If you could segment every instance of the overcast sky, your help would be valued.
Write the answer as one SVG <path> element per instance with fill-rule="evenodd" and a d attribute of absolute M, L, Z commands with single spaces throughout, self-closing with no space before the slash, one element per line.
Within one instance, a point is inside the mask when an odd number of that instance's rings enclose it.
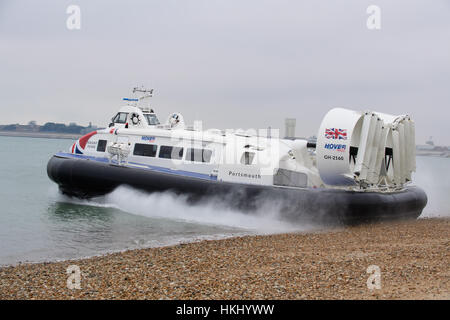
<path fill-rule="evenodd" d="M 170 112 L 181 112 L 188 123 L 201 118 L 206 128 L 283 128 L 285 117 L 297 118 L 297 136 L 308 136 L 317 133 L 321 119 L 330 108 L 338 106 L 361 110 L 367 109 L 396 114 L 411 114 L 416 122 L 417 142 L 422 143 L 431 135 L 437 144 L 450 144 L 448 136 L 450 109 L 450 0 L 373 0 L 335 1 L 235 0 L 81 1 L 46 1 L 0 0 L 0 124 L 36 122 L 75 122 L 86 125 L 89 121 L 104 126 L 121 105 L 121 98 L 127 96 L 133 86 L 142 85 L 155 88 L 154 107 L 161 120 L 165 120 Z M 66 9 L 71 3 L 81 7 L 81 30 L 71 30 L 66 28 Z M 381 8 L 381 30 L 369 30 L 366 26 L 368 6 L 374 4 Z"/>

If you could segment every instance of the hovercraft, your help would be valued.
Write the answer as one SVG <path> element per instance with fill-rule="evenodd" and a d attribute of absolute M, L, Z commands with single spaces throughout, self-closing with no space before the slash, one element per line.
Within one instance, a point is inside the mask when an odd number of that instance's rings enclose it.
<path fill-rule="evenodd" d="M 361 112 L 340 108 L 331 109 L 322 120 L 316 140 L 279 138 L 274 132 L 238 131 L 212 129 L 203 131 L 199 122 L 192 126 L 186 126 L 181 113 L 172 113 L 163 125 L 147 101 L 152 96 L 153 90 L 134 88 L 133 92 L 141 96 L 134 98 L 124 98 L 127 102 L 112 119 L 108 128 L 95 131 L 82 137 L 71 146 L 69 151 L 56 153 L 49 161 L 47 167 L 48 176 L 59 185 L 60 191 L 66 195 L 81 198 L 89 198 L 104 195 L 123 185 L 150 192 L 169 191 L 187 196 L 190 201 L 219 198 L 224 199 L 228 205 L 250 212 L 254 211 L 262 204 L 275 204 L 284 218 L 294 221 L 305 220 L 316 222 L 331 222 L 354 223 L 419 217 L 427 202 L 426 194 L 418 187 L 412 185 L 412 174 L 415 170 L 415 131 L 414 122 L 409 115 L 396 116 L 370 111 Z"/>

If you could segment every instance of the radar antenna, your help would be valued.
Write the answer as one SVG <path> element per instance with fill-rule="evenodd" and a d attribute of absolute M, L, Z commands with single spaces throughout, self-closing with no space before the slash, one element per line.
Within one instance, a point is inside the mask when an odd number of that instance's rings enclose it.
<path fill-rule="evenodd" d="M 147 112 L 155 112 L 150 107 L 150 105 L 146 106 L 144 105 L 146 104 L 142 104 L 143 100 L 144 100 L 153 96 L 153 90 L 155 89 L 145 89 L 144 86 L 140 86 L 142 87 L 134 87 L 132 92 L 134 94 L 138 93 L 143 94 L 139 97 L 135 98 L 124 98 L 122 99 L 129 102 L 128 104 L 130 105 L 139 107 L 142 111 Z"/>
<path fill-rule="evenodd" d="M 146 98 L 152 97 L 154 89 L 146 89 L 142 86 L 143 87 L 134 87 L 133 89 L 133 93 L 139 92 L 144 94 L 140 97 L 139 96 L 139 100 L 142 100 Z"/>

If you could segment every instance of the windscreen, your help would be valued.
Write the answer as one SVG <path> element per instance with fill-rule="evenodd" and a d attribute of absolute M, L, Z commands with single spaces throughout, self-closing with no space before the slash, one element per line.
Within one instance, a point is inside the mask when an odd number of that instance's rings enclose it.
<path fill-rule="evenodd" d="M 156 115 L 154 114 L 144 114 L 145 118 L 146 118 L 149 125 L 156 125 L 160 124 L 160 123 Z"/>

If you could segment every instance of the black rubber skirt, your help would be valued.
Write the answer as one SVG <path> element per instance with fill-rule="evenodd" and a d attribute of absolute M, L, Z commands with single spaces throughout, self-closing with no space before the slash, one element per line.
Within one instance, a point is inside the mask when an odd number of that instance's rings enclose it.
<path fill-rule="evenodd" d="M 414 219 L 420 216 L 427 202 L 427 197 L 424 191 L 417 187 L 408 187 L 400 191 L 387 193 L 373 192 L 363 192 L 328 189 L 303 189 L 273 186 L 266 186 L 230 183 L 208 179 L 204 179 L 160 171 L 122 166 L 85 159 L 78 159 L 54 155 L 49 161 L 47 167 L 47 173 L 51 180 L 58 184 L 61 192 L 66 195 L 81 198 L 90 198 L 107 194 L 121 185 L 129 186 L 141 190 L 149 192 L 160 192 L 167 191 L 186 196 L 190 202 L 208 201 L 232 208 L 236 208 L 251 213 L 260 214 L 264 211 L 276 210 L 280 218 L 292 221 L 301 221 L 327 224 L 332 223 L 339 223 L 348 224 L 410 218 Z"/>

